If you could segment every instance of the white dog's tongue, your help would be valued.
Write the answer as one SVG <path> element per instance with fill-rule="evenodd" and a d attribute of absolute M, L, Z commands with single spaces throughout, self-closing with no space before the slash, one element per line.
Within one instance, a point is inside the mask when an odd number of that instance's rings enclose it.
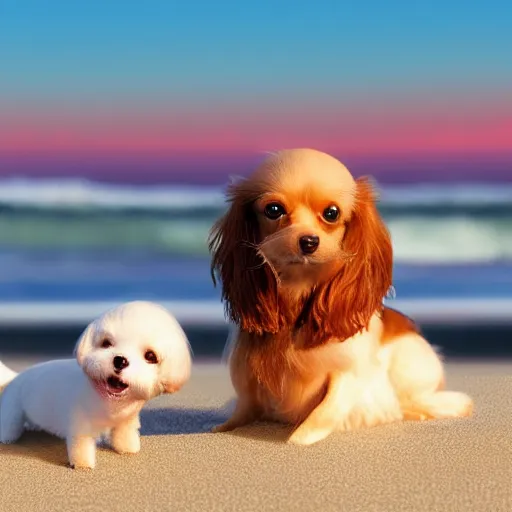
<path fill-rule="evenodd" d="M 93 384 L 96 389 L 98 393 L 106 398 L 111 397 L 116 397 L 121 395 L 129 386 L 119 378 L 115 376 L 112 376 L 105 380 L 99 380 L 93 381 Z"/>
<path fill-rule="evenodd" d="M 112 376 L 107 379 L 107 384 L 109 392 L 114 393 L 120 393 L 125 390 L 128 386 L 128 385 L 123 382 L 118 378 L 113 376 Z"/>

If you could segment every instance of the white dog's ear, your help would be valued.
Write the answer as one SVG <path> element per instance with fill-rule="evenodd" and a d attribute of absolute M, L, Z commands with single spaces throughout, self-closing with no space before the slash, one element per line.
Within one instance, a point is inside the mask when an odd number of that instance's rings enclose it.
<path fill-rule="evenodd" d="M 92 347 L 95 330 L 95 322 L 91 322 L 93 323 L 89 324 L 79 338 L 75 346 L 74 353 L 79 365 L 82 366 L 84 357 L 91 351 Z"/>
<path fill-rule="evenodd" d="M 190 378 L 192 362 L 191 357 L 191 350 L 188 341 L 184 335 L 183 340 L 174 347 L 172 354 L 168 356 L 162 361 L 160 371 L 160 381 L 163 393 L 173 393 L 178 391 Z"/>

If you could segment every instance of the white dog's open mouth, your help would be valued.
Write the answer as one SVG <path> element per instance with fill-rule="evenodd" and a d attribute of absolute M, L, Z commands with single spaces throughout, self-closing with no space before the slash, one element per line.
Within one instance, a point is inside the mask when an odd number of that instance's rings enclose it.
<path fill-rule="evenodd" d="M 128 389 L 129 385 L 116 376 L 109 376 L 106 380 L 94 381 L 95 386 L 99 393 L 105 396 L 116 398 L 121 397 L 127 389 Z"/>

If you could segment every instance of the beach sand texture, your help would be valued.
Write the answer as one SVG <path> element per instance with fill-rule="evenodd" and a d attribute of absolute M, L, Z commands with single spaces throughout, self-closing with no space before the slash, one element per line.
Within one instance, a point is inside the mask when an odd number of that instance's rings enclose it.
<path fill-rule="evenodd" d="M 476 401 L 475 415 L 472 419 L 401 423 L 353 432 L 335 434 L 311 448 L 285 444 L 289 429 L 279 425 L 259 424 L 227 434 L 209 434 L 209 428 L 225 419 L 227 412 L 223 407 L 232 395 L 227 369 L 218 363 L 195 365 L 192 381 L 176 396 L 161 397 L 148 404 L 142 416 L 142 451 L 136 456 L 120 456 L 105 448 L 98 449 L 97 469 L 90 471 L 73 471 L 67 467 L 64 441 L 37 432 L 25 434 L 18 444 L 0 447 L 0 508 L 2 512 L 89 510 L 114 512 L 157 511 L 289 511 L 411 512 L 432 511 L 511 512 L 512 505 L 512 363 L 486 363 L 450 362 L 447 367 L 449 387 L 469 392 Z M 29 364 L 28 360 L 6 359 L 6 363 L 19 369 Z"/>

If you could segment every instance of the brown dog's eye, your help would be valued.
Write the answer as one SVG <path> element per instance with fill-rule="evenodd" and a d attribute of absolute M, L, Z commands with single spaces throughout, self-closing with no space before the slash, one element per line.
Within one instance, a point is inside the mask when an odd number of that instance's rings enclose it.
<path fill-rule="evenodd" d="M 111 347 L 112 346 L 112 342 L 108 339 L 103 339 L 101 343 L 101 348 L 107 349 Z"/>
<path fill-rule="evenodd" d="M 156 364 L 158 363 L 158 359 L 155 353 L 151 350 L 147 350 L 145 354 L 145 359 L 148 363 L 152 364 Z"/>
<path fill-rule="evenodd" d="M 339 218 L 340 212 L 337 206 L 331 205 L 324 210 L 323 215 L 324 219 L 329 222 L 334 222 Z"/>
<path fill-rule="evenodd" d="M 286 214 L 285 208 L 280 204 L 278 203 L 270 203 L 265 206 L 264 213 L 266 217 L 272 220 L 276 220 L 282 216 Z"/>

